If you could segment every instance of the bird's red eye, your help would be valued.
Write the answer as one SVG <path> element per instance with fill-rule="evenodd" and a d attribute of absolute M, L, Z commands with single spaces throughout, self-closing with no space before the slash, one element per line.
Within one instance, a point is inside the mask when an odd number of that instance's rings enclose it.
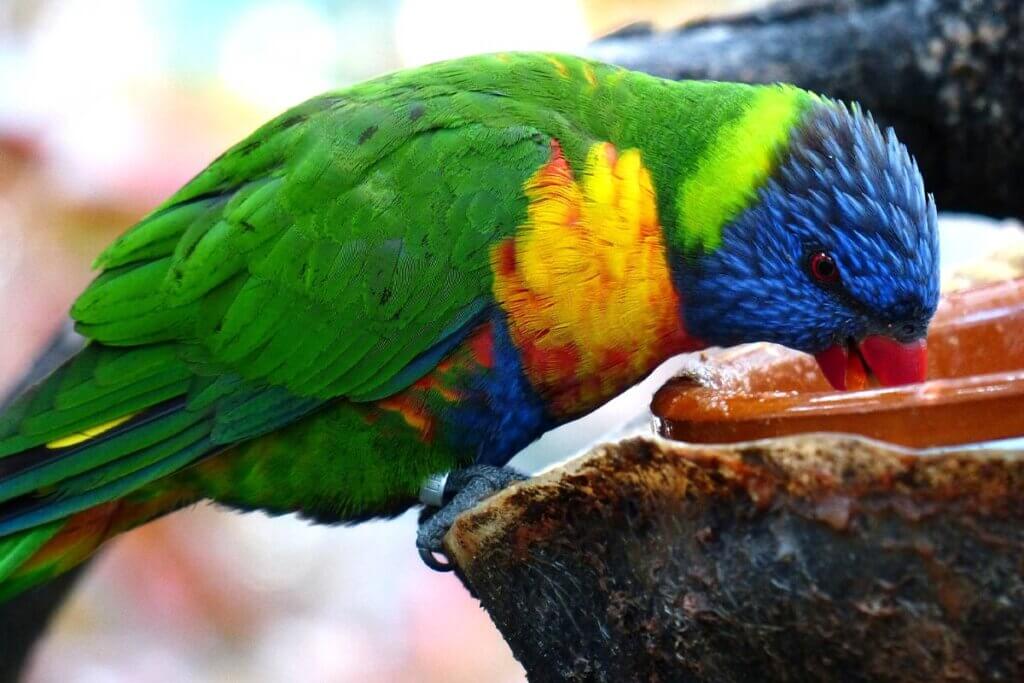
<path fill-rule="evenodd" d="M 809 266 L 810 272 L 813 278 L 820 283 L 829 284 L 836 282 L 839 277 L 839 272 L 838 267 L 832 257 L 828 254 L 824 252 L 816 252 L 811 255 L 809 262 Z"/>

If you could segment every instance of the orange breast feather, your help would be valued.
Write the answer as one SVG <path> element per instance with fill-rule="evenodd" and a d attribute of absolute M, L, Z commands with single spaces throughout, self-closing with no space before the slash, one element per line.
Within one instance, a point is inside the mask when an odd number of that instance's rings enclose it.
<path fill-rule="evenodd" d="M 527 220 L 514 237 L 496 246 L 492 253 L 495 296 L 506 312 L 513 342 L 520 351 L 527 376 L 558 416 L 587 411 L 639 380 L 666 358 L 693 345 L 682 330 L 678 298 L 672 285 L 657 210 L 655 191 L 638 149 L 619 153 L 608 143 L 593 146 L 578 180 L 557 145 L 553 142 L 551 159 L 526 182 L 525 192 L 529 200 Z"/>

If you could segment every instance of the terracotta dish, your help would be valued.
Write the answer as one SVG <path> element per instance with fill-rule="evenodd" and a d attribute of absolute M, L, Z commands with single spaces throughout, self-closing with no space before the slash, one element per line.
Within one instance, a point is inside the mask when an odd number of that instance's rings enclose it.
<path fill-rule="evenodd" d="M 946 446 L 1024 436 L 1024 278 L 991 284 L 945 296 L 933 321 L 928 338 L 928 382 L 900 387 L 849 392 L 832 392 L 812 357 L 772 345 L 760 344 L 702 353 L 656 393 L 652 406 L 658 431 L 668 438 L 699 443 L 725 443 L 807 432 L 847 432 L 914 447 Z"/>

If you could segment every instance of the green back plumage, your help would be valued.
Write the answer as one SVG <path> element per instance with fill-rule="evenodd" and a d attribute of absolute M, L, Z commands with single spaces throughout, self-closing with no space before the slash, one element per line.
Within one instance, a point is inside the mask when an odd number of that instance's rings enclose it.
<path fill-rule="evenodd" d="M 489 245 L 514 230 L 522 213 L 521 183 L 547 155 L 547 140 L 535 128 L 494 126 L 452 116 L 464 103 L 484 119 L 487 96 L 448 91 L 436 116 L 416 118 L 416 103 L 371 90 L 326 96 L 300 113 L 289 113 L 222 157 L 154 215 L 124 236 L 100 257 L 97 264 L 108 269 L 79 299 L 71 312 L 85 335 L 109 345 L 188 341 L 188 362 L 215 372 L 234 371 L 248 379 L 282 386 L 301 397 L 370 399 L 415 357 L 457 332 L 486 306 L 489 286 Z M 306 331 L 298 348 L 291 330 Z M 492 161 L 497 153 L 508 162 L 499 168 Z M 166 239 L 173 221 L 176 238 Z"/>
<path fill-rule="evenodd" d="M 591 144 L 602 139 L 643 150 L 659 187 L 677 188 L 715 163 L 725 142 L 716 133 L 763 101 L 766 89 L 714 83 L 678 84 L 566 57 L 517 55 L 466 59 L 397 74 L 312 100 L 280 117 L 225 154 L 154 213 L 112 245 L 96 262 L 105 272 L 80 297 L 71 311 L 83 335 L 112 346 L 185 341 L 184 360 L 211 373 L 235 372 L 248 380 L 282 386 L 300 397 L 367 399 L 401 388 L 391 380 L 415 359 L 461 329 L 490 302 L 489 246 L 514 232 L 524 216 L 523 182 L 548 156 L 550 138 L 559 139 L 571 161 L 580 161 Z M 663 217 L 675 216 L 672 191 L 662 193 Z M 785 89 L 785 107 L 802 107 L 797 89 Z M 283 330 L 304 329 L 301 345 Z M 726 173 L 718 182 L 736 193 Z"/>

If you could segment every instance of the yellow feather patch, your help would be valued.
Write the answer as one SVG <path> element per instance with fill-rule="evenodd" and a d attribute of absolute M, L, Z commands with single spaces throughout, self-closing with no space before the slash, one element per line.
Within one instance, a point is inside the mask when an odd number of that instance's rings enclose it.
<path fill-rule="evenodd" d="M 720 244 L 722 228 L 745 207 L 768 176 L 777 151 L 786 143 L 795 120 L 801 110 L 801 101 L 806 101 L 807 94 L 793 87 L 780 86 L 764 89 L 744 114 L 720 130 L 694 173 L 684 181 L 677 195 L 678 216 L 685 235 L 685 246 L 692 249 L 701 244 L 706 250 L 713 250 Z"/>
<path fill-rule="evenodd" d="M 569 72 L 567 66 L 561 61 L 557 58 L 549 55 L 545 57 L 556 69 L 560 76 L 565 77 L 569 77 Z"/>
<path fill-rule="evenodd" d="M 691 344 L 681 329 L 679 302 L 670 278 L 651 177 L 634 148 L 619 155 L 611 144 L 598 144 L 590 149 L 580 182 L 576 180 L 557 144 L 553 144 L 552 158 L 526 184 L 525 191 L 529 201 L 527 220 L 515 237 L 496 246 L 492 252 L 495 296 L 506 312 L 511 336 L 519 351 L 528 377 L 556 414 L 570 415 L 589 410 L 640 379 L 666 358 Z"/>
<path fill-rule="evenodd" d="M 124 423 L 132 418 L 136 414 L 129 414 L 112 420 L 107 422 L 50 442 L 46 443 L 45 447 L 49 449 L 57 449 L 69 447 L 90 440 Z"/>

